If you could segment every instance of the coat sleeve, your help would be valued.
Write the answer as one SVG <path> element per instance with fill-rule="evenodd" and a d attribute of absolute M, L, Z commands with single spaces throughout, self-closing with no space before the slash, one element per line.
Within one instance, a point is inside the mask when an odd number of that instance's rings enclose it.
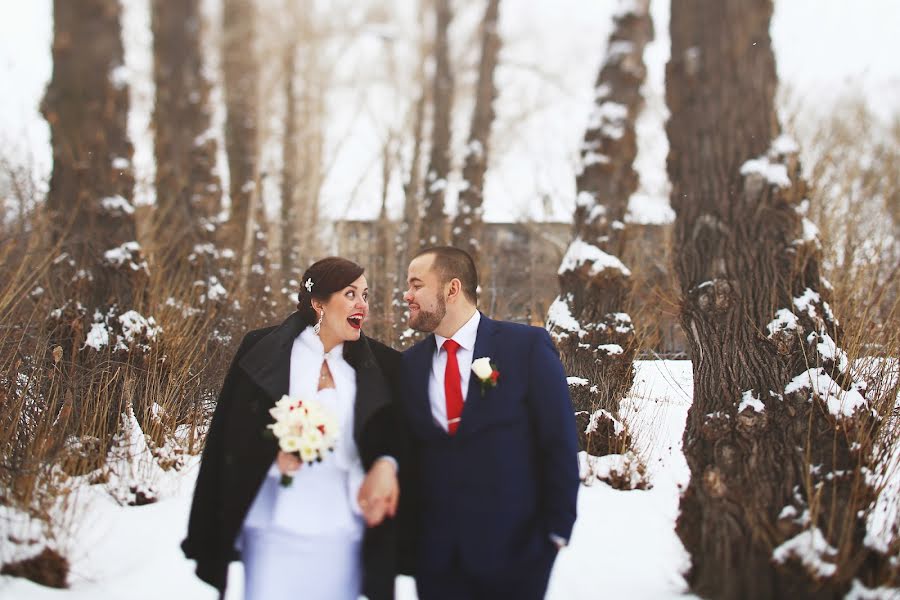
<path fill-rule="evenodd" d="M 243 340 L 231 363 L 222 386 L 206 438 L 189 517 L 187 537 L 183 540 L 181 547 L 186 557 L 197 560 L 197 576 L 220 589 L 224 587 L 224 573 L 221 568 L 222 563 L 227 568 L 229 557 L 221 546 L 220 535 L 222 527 L 221 482 L 225 424 L 232 406 L 232 394 L 240 372 L 239 359 L 255 340 L 254 332 L 250 332 Z"/>
<path fill-rule="evenodd" d="M 390 456 L 397 460 L 400 480 L 400 511 L 396 519 L 387 519 L 376 527 L 367 530 L 363 544 L 363 561 L 365 566 L 364 585 L 365 595 L 373 600 L 389 599 L 395 597 L 394 582 L 401 565 L 400 544 L 400 521 L 404 513 L 405 499 L 409 491 L 404 482 L 412 470 L 409 460 L 409 436 L 401 409 L 399 383 L 401 353 L 370 338 L 371 348 L 387 387 L 386 392 L 390 397 L 390 402 L 372 418 L 366 428 L 364 437 L 365 447 L 359 449 L 368 468 L 376 458 Z"/>
<path fill-rule="evenodd" d="M 578 448 L 575 420 L 565 373 L 556 348 L 545 330 L 536 328 L 537 336 L 529 361 L 529 398 L 535 418 L 539 463 L 541 499 L 547 533 L 569 540 L 575 521 L 579 481 L 577 454 Z"/>
<path fill-rule="evenodd" d="M 400 470 L 408 455 L 408 434 L 405 429 L 405 422 L 401 413 L 399 394 L 399 385 L 401 354 L 397 351 L 375 340 L 370 340 L 371 345 L 375 359 L 384 378 L 391 401 L 388 407 L 376 417 L 377 425 L 372 428 L 374 435 L 369 438 L 371 445 L 367 448 L 370 460 L 383 456 L 390 456 L 397 460 Z"/>

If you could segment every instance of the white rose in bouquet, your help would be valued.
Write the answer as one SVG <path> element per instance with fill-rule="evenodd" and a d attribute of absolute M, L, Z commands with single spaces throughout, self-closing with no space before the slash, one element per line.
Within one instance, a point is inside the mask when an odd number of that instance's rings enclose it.
<path fill-rule="evenodd" d="M 278 441 L 279 447 L 282 451 L 295 454 L 304 462 L 310 465 L 323 459 L 326 452 L 333 450 L 339 433 L 336 421 L 332 415 L 316 402 L 297 399 L 284 395 L 269 412 L 275 422 L 267 426 Z M 293 478 L 289 475 L 281 475 L 281 485 L 285 487 L 290 485 Z"/>

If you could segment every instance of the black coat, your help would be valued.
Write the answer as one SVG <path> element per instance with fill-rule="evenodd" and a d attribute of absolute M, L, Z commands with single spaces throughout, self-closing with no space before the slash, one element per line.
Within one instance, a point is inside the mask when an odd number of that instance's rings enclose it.
<path fill-rule="evenodd" d="M 245 336 L 226 375 L 206 440 L 189 519 L 188 534 L 182 545 L 185 556 L 197 561 L 196 575 L 225 594 L 228 563 L 240 558 L 233 548 L 248 510 L 278 452 L 277 441 L 267 433 L 266 426 L 274 421 L 268 411 L 288 389 L 292 343 L 307 325 L 297 312 L 279 326 L 252 331 Z M 359 342 L 345 343 L 344 357 L 356 370 L 357 390 L 354 412 L 354 438 L 364 467 L 367 471 L 378 457 L 391 455 L 403 465 L 407 452 L 407 439 L 396 401 L 396 385 L 401 355 L 397 351 L 363 336 Z M 363 544 L 363 593 L 373 600 L 392 598 L 398 562 L 398 530 L 394 519 L 386 519 L 380 526 L 366 529 Z"/>

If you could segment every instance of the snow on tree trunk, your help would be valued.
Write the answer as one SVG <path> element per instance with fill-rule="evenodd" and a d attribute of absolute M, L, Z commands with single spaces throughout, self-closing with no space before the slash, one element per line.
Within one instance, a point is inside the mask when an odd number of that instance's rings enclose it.
<path fill-rule="evenodd" d="M 211 129 L 211 110 L 209 106 L 210 84 L 203 73 L 203 58 L 201 44 L 202 23 L 199 0 L 186 0 L 176 3 L 154 0 L 152 4 L 152 21 L 156 101 L 154 111 L 156 170 L 156 200 L 154 231 L 154 250 L 158 264 L 173 266 L 182 265 L 189 261 L 204 278 L 214 277 L 215 251 L 210 245 L 214 240 L 214 223 L 221 204 L 221 185 L 215 172 L 216 142 Z M 206 291 L 216 286 L 219 281 L 210 278 Z"/>
<path fill-rule="evenodd" d="M 465 152 L 463 172 L 463 185 L 459 198 L 457 213 L 452 225 L 451 236 L 453 245 L 466 250 L 483 270 L 479 256 L 482 236 L 484 179 L 487 168 L 491 128 L 495 115 L 493 104 L 497 94 L 494 77 L 501 44 L 498 28 L 499 0 L 489 0 L 481 26 L 482 46 L 475 102 L 468 142 Z"/>
<path fill-rule="evenodd" d="M 452 16 L 450 0 L 435 0 L 436 18 L 436 35 L 434 47 L 435 67 L 432 96 L 433 110 L 431 153 L 425 179 L 424 200 L 424 214 L 420 230 L 420 245 L 425 246 L 441 245 L 447 243 L 447 220 L 444 212 L 446 191 L 451 165 L 450 149 L 451 141 L 451 126 L 454 86 L 453 76 L 450 65 L 448 31 Z"/>
<path fill-rule="evenodd" d="M 847 358 L 837 343 L 841 338 L 819 271 L 819 247 L 812 224 L 803 215 L 807 190 L 800 173 L 796 144 L 780 133 L 773 99 L 778 79 L 769 34 L 772 0 L 675 0 L 671 17 L 672 57 L 667 67 L 667 101 L 672 114 L 667 126 L 670 148 L 668 162 L 675 222 L 675 266 L 682 293 L 681 323 L 688 338 L 694 373 L 694 397 L 683 440 L 692 479 L 682 498 L 677 531 L 692 557 L 691 589 L 706 598 L 841 598 L 865 556 L 863 511 L 873 496 L 863 470 L 877 425 L 862 390 L 852 379 Z"/>
<path fill-rule="evenodd" d="M 614 25 L 595 89 L 595 102 L 581 150 L 582 169 L 577 178 L 578 195 L 574 219 L 574 237 L 558 270 L 561 292 L 549 310 L 548 325 L 559 347 L 566 371 L 572 378 L 571 393 L 578 418 L 582 448 L 594 455 L 621 453 L 629 444 L 625 431 L 616 419 L 621 399 L 633 383 L 633 362 L 636 349 L 632 320 L 624 310 L 630 288 L 630 272 L 617 257 L 622 255 L 624 222 L 629 197 L 638 189 L 638 177 L 632 165 L 637 153 L 635 123 L 643 105 L 640 89 L 646 75 L 642 51 L 654 34 L 646 0 L 624 2 L 614 18 Z"/>

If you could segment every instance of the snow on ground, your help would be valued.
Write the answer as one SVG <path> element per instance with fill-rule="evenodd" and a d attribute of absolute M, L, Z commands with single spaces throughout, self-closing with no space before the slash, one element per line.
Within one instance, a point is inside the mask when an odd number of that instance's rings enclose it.
<path fill-rule="evenodd" d="M 692 394 L 692 375 L 690 361 L 638 361 L 634 389 L 622 407 L 622 415 L 633 431 L 642 454 L 647 462 L 652 488 L 648 490 L 618 491 L 603 483 L 580 487 L 578 503 L 578 515 L 570 546 L 560 553 L 552 575 L 548 596 L 549 600 L 609 598 L 649 599 L 682 598 L 686 588 L 681 572 L 689 566 L 689 558 L 674 530 L 678 509 L 679 487 L 688 484 L 689 471 L 681 450 L 681 439 Z"/>
<path fill-rule="evenodd" d="M 647 461 L 653 488 L 645 491 L 619 491 L 599 482 L 579 490 L 578 515 L 570 546 L 561 552 L 550 581 L 549 600 L 586 600 L 598 597 L 640 599 L 683 598 L 685 585 L 680 574 L 689 560 L 673 529 L 677 515 L 679 486 L 686 485 L 689 475 L 681 450 L 681 437 L 692 392 L 691 366 L 688 361 L 638 361 L 634 392 L 622 408 Z M 18 578 L 0 576 L 0 597 L 21 600 L 157 600 L 162 597 L 189 600 L 214 600 L 216 592 L 193 575 L 193 561 L 185 560 L 178 546 L 184 534 L 197 467 L 197 462 L 161 487 L 169 490 L 163 501 L 142 507 L 122 507 L 95 488 L 87 489 L 81 500 L 88 506 L 73 539 L 71 590 L 52 590 Z M 239 600 L 242 596 L 241 565 L 235 562 L 230 570 L 228 600 Z M 413 580 L 403 577 L 397 582 L 400 600 L 416 600 Z"/>

